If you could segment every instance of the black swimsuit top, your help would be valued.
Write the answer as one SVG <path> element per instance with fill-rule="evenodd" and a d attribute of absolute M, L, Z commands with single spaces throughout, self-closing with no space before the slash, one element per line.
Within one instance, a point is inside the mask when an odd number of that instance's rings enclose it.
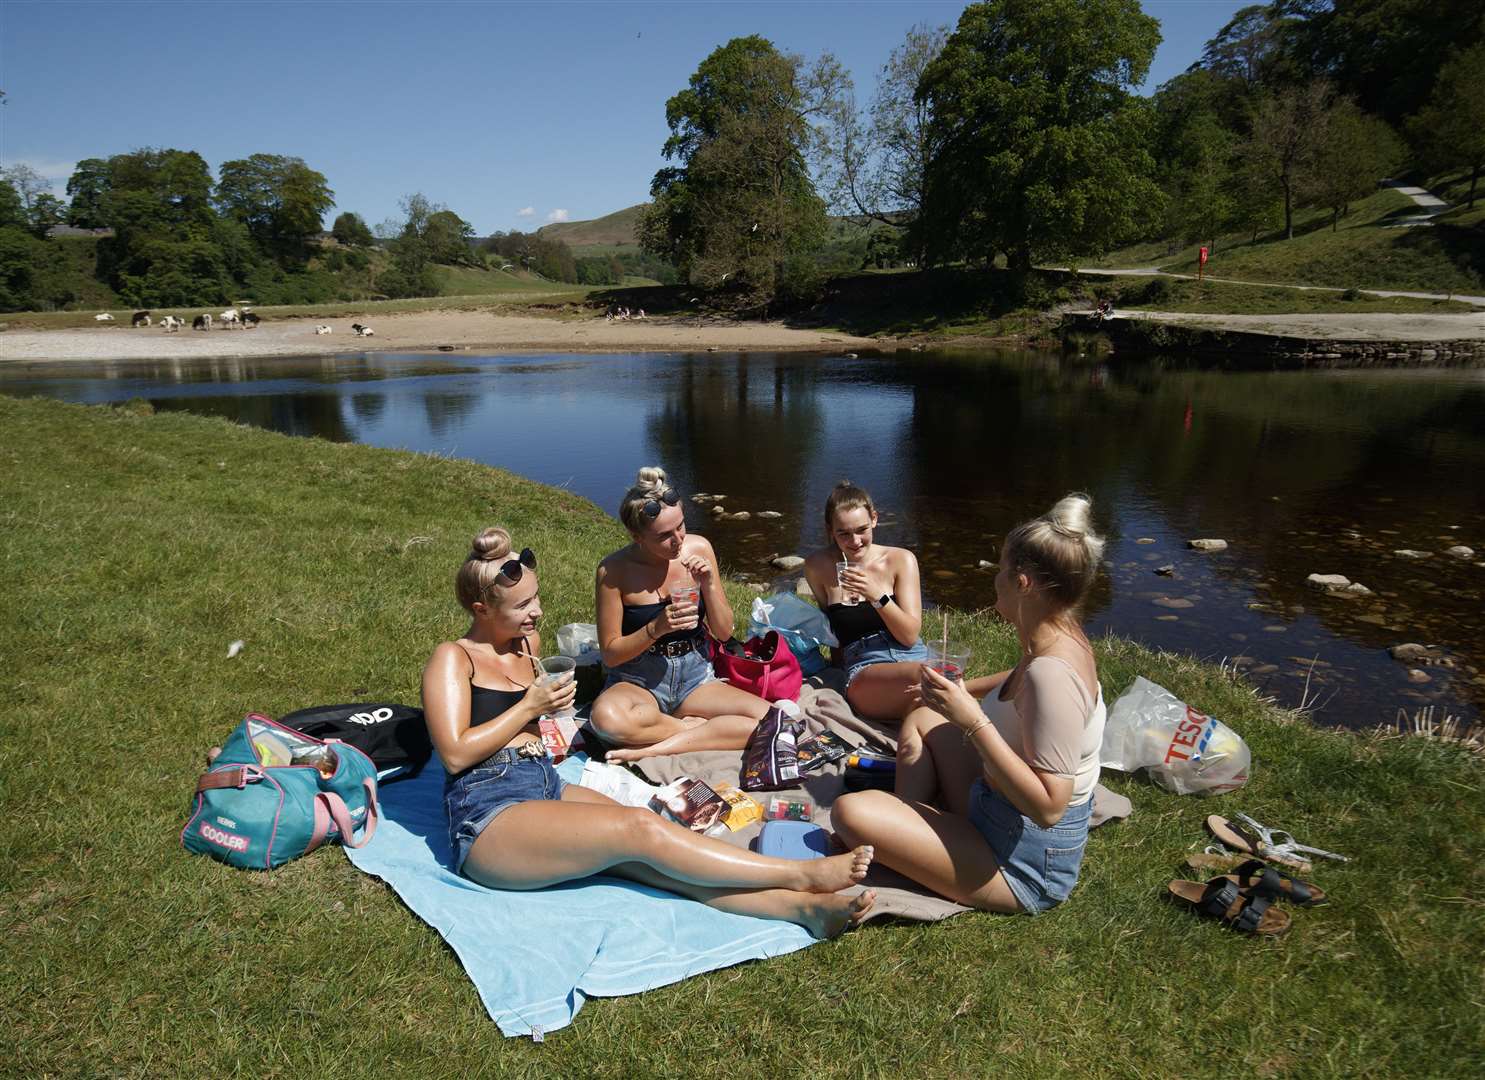
<path fill-rule="evenodd" d="M 526 693 L 526 688 L 514 690 L 502 690 L 476 685 L 473 681 L 475 670 L 473 659 L 466 648 L 465 652 L 471 663 L 470 688 L 471 692 L 470 713 L 470 727 L 472 728 L 492 720 L 519 703 Z"/>
<path fill-rule="evenodd" d="M 668 598 L 662 601 L 646 604 L 623 604 L 621 630 L 622 636 L 627 636 L 639 630 L 654 620 L 657 615 L 671 602 Z M 698 628 L 687 631 L 676 631 L 658 638 L 655 644 L 689 640 L 702 634 L 706 623 L 706 607 L 704 595 L 698 598 Z"/>
<path fill-rule="evenodd" d="M 863 601 L 854 605 L 836 603 L 828 605 L 825 612 L 832 630 L 839 640 L 842 649 L 856 641 L 876 633 L 888 631 L 878 609 L 871 603 Z"/>

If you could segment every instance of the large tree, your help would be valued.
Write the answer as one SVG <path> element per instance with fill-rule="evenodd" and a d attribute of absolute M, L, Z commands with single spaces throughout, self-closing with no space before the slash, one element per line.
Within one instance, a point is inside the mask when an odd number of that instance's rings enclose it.
<path fill-rule="evenodd" d="M 1153 178 L 1154 162 L 1147 148 L 1151 110 L 1129 90 L 1143 79 L 1160 39 L 1158 23 L 1141 12 L 1138 0 L 990 0 L 967 7 L 939 57 L 925 71 L 919 91 L 931 109 L 924 226 L 930 250 L 938 258 L 990 259 L 1002 253 L 1014 269 L 1026 270 L 1038 259 L 1096 254 L 1140 234 L 1158 211 L 1163 197 Z"/>
<path fill-rule="evenodd" d="M 301 158 L 267 154 L 253 154 L 249 158 L 224 162 L 220 167 L 215 200 L 223 213 L 242 222 L 262 251 L 285 264 L 300 264 L 307 258 L 309 241 L 322 230 L 323 216 L 333 205 L 333 195 L 324 176 L 306 165 Z"/>
<path fill-rule="evenodd" d="M 1285 239 L 1293 239 L 1293 211 L 1311 184 L 1320 148 L 1324 144 L 1331 111 L 1332 88 L 1324 80 L 1314 80 L 1304 84 L 1284 86 L 1261 99 L 1253 117 L 1251 133 L 1244 150 L 1248 165 L 1254 174 L 1263 178 L 1283 196 Z"/>
<path fill-rule="evenodd" d="M 826 211 L 811 179 L 810 162 L 822 160 L 827 141 L 824 128 L 840 105 L 846 76 L 828 54 L 808 67 L 800 57 L 781 54 L 767 39 L 752 36 L 734 39 L 710 54 L 690 78 L 688 87 L 667 101 L 666 117 L 671 133 L 662 152 L 673 163 L 657 172 L 651 188 L 653 201 L 642 219 L 639 230 L 644 249 L 671 260 L 687 278 L 709 287 L 731 282 L 744 288 L 752 301 L 766 303 L 788 284 L 792 262 L 819 245 L 825 234 Z"/>
<path fill-rule="evenodd" d="M 370 247 L 375 237 L 359 213 L 348 211 L 340 214 L 335 218 L 331 232 L 336 241 L 347 247 Z"/>
<path fill-rule="evenodd" d="M 1339 219 L 1348 212 L 1350 204 L 1375 192 L 1378 182 L 1392 174 L 1405 157 L 1401 142 L 1385 122 L 1362 112 L 1352 100 L 1342 98 L 1333 103 L 1324 117 L 1322 136 L 1314 151 L 1309 174 L 1304 178 L 1303 193 L 1306 202 L 1331 210 L 1332 232 L 1338 228 Z"/>
<path fill-rule="evenodd" d="M 92 229 L 105 227 L 109 224 L 104 215 L 104 203 L 111 184 L 111 173 L 108 161 L 98 158 L 89 158 L 78 161 L 67 184 L 66 191 L 71 200 L 66 223 L 75 227 Z"/>
<path fill-rule="evenodd" d="M 1430 101 L 1408 124 L 1409 134 L 1425 166 L 1434 172 L 1461 167 L 1468 170 L 1470 178 L 1468 205 L 1473 209 L 1479 179 L 1485 168 L 1485 41 L 1456 53 L 1440 68 Z"/>

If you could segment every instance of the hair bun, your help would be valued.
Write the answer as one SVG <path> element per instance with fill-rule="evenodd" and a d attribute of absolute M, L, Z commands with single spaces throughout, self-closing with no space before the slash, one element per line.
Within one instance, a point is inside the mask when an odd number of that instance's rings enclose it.
<path fill-rule="evenodd" d="M 668 476 L 664 469 L 658 465 L 641 467 L 637 472 L 636 486 L 653 490 L 661 490 L 668 486 Z"/>
<path fill-rule="evenodd" d="M 473 540 L 470 557 L 482 561 L 491 561 L 505 558 L 511 551 L 511 537 L 505 529 L 498 527 L 488 527 L 480 532 Z"/>
<path fill-rule="evenodd" d="M 1091 524 L 1091 499 L 1086 493 L 1074 492 L 1061 498 L 1044 517 L 1054 532 L 1083 544 L 1088 549 L 1091 559 L 1096 560 L 1101 557 L 1104 546 L 1104 540 L 1093 532 Z"/>

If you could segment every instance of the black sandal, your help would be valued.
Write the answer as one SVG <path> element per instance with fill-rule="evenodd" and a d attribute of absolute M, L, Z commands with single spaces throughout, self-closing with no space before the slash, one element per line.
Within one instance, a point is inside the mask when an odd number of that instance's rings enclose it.
<path fill-rule="evenodd" d="M 1313 885 L 1276 869 L 1259 859 L 1251 859 L 1236 868 L 1233 876 L 1244 892 L 1275 900 L 1284 900 L 1302 907 L 1311 907 L 1326 903 L 1328 898 L 1324 891 Z"/>
<path fill-rule="evenodd" d="M 1244 893 L 1233 878 L 1224 876 L 1211 879 L 1206 884 L 1184 880 L 1172 880 L 1168 886 L 1169 892 L 1173 897 L 1188 904 L 1203 916 L 1218 919 L 1233 931 L 1276 937 L 1288 931 L 1292 921 L 1288 913 L 1276 908 L 1268 897 Z"/>

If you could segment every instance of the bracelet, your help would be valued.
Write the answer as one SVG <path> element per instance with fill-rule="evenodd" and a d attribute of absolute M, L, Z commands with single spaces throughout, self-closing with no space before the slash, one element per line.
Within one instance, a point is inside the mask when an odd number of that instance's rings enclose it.
<path fill-rule="evenodd" d="M 648 639 L 652 641 L 657 640 L 657 636 L 653 631 L 653 623 L 645 623 L 645 629 Z"/>
<path fill-rule="evenodd" d="M 991 725 L 991 721 L 987 718 L 983 719 L 973 727 L 963 732 L 963 740 L 966 745 L 972 745 L 973 736 L 980 730 Z"/>

